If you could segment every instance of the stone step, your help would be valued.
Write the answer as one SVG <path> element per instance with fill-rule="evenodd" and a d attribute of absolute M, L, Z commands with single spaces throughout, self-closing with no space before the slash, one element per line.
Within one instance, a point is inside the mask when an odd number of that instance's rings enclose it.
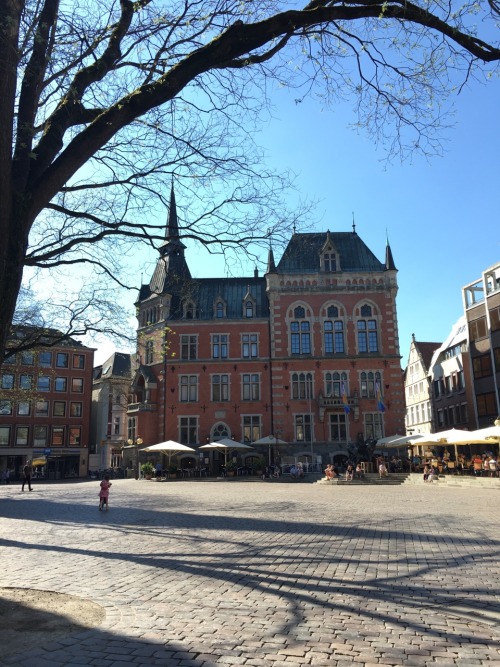
<path fill-rule="evenodd" d="M 331 481 L 324 478 L 318 480 L 317 484 L 328 485 L 365 485 L 369 484 L 374 485 L 400 485 L 406 482 L 406 481 L 410 473 L 391 473 L 386 477 L 381 478 L 377 473 L 368 473 L 361 479 L 356 478 L 351 481 L 346 481 L 344 476 L 340 476 Z"/>
<path fill-rule="evenodd" d="M 444 487 L 470 487 L 483 488 L 500 489 L 500 478 L 478 477 L 471 475 L 439 475 L 439 477 L 431 483 Z M 424 484 L 428 485 L 430 483 L 424 482 L 422 473 L 412 473 L 405 482 L 407 484 L 417 485 Z"/>

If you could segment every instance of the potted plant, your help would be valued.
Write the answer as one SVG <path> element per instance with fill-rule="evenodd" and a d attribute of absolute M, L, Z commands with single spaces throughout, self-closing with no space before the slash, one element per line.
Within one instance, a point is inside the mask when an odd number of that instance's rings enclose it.
<path fill-rule="evenodd" d="M 234 476 L 236 473 L 237 469 L 237 465 L 234 461 L 229 461 L 226 466 L 226 469 L 228 476 Z"/>
<path fill-rule="evenodd" d="M 255 462 L 253 465 L 255 473 L 260 476 L 261 476 L 266 468 L 266 461 L 263 457 L 259 457 Z"/>
<path fill-rule="evenodd" d="M 151 479 L 153 475 L 155 469 L 152 463 L 150 462 L 146 462 L 141 465 L 141 471 L 146 479 Z"/>
<path fill-rule="evenodd" d="M 169 478 L 176 478 L 177 474 L 178 468 L 176 464 L 170 464 L 168 467 Z"/>

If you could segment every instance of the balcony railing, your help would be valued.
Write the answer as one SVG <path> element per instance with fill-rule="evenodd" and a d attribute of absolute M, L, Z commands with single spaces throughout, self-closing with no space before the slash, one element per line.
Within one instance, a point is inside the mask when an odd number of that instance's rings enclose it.
<path fill-rule="evenodd" d="M 156 410 L 158 406 L 154 403 L 148 402 L 143 402 L 139 403 L 132 403 L 128 405 L 127 412 L 128 414 L 132 413 L 143 412 L 152 412 Z"/>

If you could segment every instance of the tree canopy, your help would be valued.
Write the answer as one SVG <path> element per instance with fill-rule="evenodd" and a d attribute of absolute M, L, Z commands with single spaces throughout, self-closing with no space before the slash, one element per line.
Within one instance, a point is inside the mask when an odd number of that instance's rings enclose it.
<path fill-rule="evenodd" d="M 165 225 L 151 214 L 169 191 L 164 182 L 172 177 L 204 212 L 183 219 L 181 236 L 197 240 L 219 252 L 280 236 L 295 218 L 278 203 L 288 176 L 268 172 L 253 138 L 275 84 L 293 87 L 298 99 L 310 93 L 332 103 L 341 98 L 352 98 L 358 120 L 375 139 L 385 142 L 388 152 L 404 157 L 416 149 L 430 154 L 437 149 L 442 102 L 472 77 L 487 77 L 496 71 L 500 57 L 497 35 L 498 5 L 493 1 L 456 3 L 430 0 L 313 0 L 302 7 L 295 2 L 240 0 L 3 0 L 0 7 L 0 348 L 3 352 L 26 268 L 67 270 L 67 266 L 85 264 L 100 283 L 120 282 L 120 262 L 135 242 L 160 243 Z M 68 334 L 98 327 L 104 303 L 91 288 L 67 305 Z M 95 307 L 85 308 L 88 298 L 97 300 Z"/>

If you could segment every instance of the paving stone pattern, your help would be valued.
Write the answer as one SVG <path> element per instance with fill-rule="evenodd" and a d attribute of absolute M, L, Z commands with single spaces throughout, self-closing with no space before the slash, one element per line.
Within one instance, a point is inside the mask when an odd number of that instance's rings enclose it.
<path fill-rule="evenodd" d="M 436 486 L 332 486 L 239 481 L 179 481 L 162 483 L 116 479 L 111 490 L 109 512 L 98 512 L 97 482 L 36 484 L 32 493 L 20 493 L 20 486 L 0 486 L 0 587 L 20 586 L 65 593 L 92 600 L 106 609 L 103 625 L 87 630 L 10 655 L 2 655 L 0 626 L 0 664 L 31 667 L 87 665 L 114 667 L 145 665 L 208 667 L 212 665 L 286 667 L 309 665 L 339 667 L 358 665 L 452 666 L 500 665 L 500 496 L 499 489 L 443 488 Z"/>

